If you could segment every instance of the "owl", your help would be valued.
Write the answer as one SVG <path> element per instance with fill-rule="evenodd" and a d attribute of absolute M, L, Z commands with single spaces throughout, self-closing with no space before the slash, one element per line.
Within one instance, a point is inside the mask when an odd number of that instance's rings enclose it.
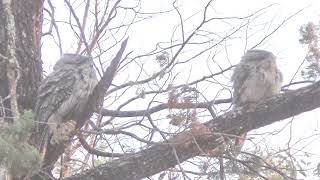
<path fill-rule="evenodd" d="M 256 106 L 260 101 L 280 93 L 282 80 L 282 75 L 280 71 L 277 67 L 276 61 L 276 57 L 270 52 L 263 50 L 248 50 L 242 58 L 240 62 L 236 67 L 233 74 L 231 79 L 233 83 L 233 100 L 234 108 L 236 109 L 240 107 L 247 110 L 251 108 Z M 246 133 L 236 139 L 236 146 L 243 145 Z"/>
<path fill-rule="evenodd" d="M 72 131 L 75 130 L 76 121 L 80 118 L 79 114 L 86 108 L 89 97 L 98 82 L 94 68 L 93 60 L 87 56 L 72 54 L 65 54 L 55 65 L 52 73 L 48 75 L 48 77 L 41 82 L 38 93 L 35 109 L 37 134 L 42 137 L 37 138 L 37 145 L 41 153 L 44 154 L 45 148 L 47 147 L 48 143 L 53 144 L 66 140 Z"/>

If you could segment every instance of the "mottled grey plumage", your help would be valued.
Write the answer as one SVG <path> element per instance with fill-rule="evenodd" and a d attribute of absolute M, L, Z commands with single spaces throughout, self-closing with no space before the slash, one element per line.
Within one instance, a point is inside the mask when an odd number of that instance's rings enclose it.
<path fill-rule="evenodd" d="M 280 93 L 281 88 L 282 78 L 281 72 L 277 68 L 276 61 L 276 57 L 270 52 L 262 50 L 249 50 L 242 58 L 240 62 L 235 69 L 232 76 L 233 86 L 233 102 L 236 107 L 245 105 L 249 103 L 257 103 L 264 99 Z"/>
<path fill-rule="evenodd" d="M 39 88 L 35 110 L 37 126 L 37 134 L 40 134 L 42 139 L 39 143 L 39 148 L 42 150 L 47 143 L 56 143 L 60 141 L 63 135 L 67 135 L 66 128 L 60 126 L 71 124 L 74 129 L 74 122 L 79 118 L 80 113 L 85 108 L 89 97 L 97 83 L 97 79 L 94 68 L 92 59 L 86 56 L 71 54 L 65 54 L 55 65 L 51 74 L 45 79 L 44 79 Z"/>
<path fill-rule="evenodd" d="M 235 108 L 242 107 L 250 108 L 255 106 L 262 100 L 272 96 L 280 93 L 282 80 L 282 75 L 277 67 L 276 62 L 276 57 L 270 52 L 263 50 L 249 50 L 242 58 L 240 62 L 235 69 L 232 76 L 233 86 L 233 102 Z M 243 144 L 246 133 L 244 133 L 241 138 L 236 139 L 236 145 L 242 146 Z"/>

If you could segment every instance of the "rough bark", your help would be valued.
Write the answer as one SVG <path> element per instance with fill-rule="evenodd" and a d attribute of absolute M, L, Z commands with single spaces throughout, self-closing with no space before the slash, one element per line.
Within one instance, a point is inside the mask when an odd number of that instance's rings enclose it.
<path fill-rule="evenodd" d="M 0 109 L 0 127 L 5 124 L 18 120 L 21 112 L 26 109 L 33 109 L 38 85 L 41 79 L 42 70 L 41 61 L 40 44 L 42 21 L 42 14 L 43 2 L 40 0 L 28 1 L 30 0 L 0 0 Z M 11 179 L 12 175 L 7 171 L 1 167 L 0 179 Z"/>
<path fill-rule="evenodd" d="M 42 72 L 40 46 L 40 42 L 42 22 L 42 9 L 43 4 L 41 0 L 27 1 L 29 0 L 12 0 L 10 5 L 13 18 L 14 23 L 12 28 L 8 28 L 8 23 L 11 17 L 9 17 L 5 14 L 4 7 L 5 0 L 1 0 L 0 3 L 0 73 L 0 94 L 1 98 L 6 98 L 9 94 L 9 85 L 7 73 L 7 70 L 12 67 L 7 58 L 12 58 L 16 59 L 17 63 L 13 70 L 18 74 L 17 79 L 17 85 L 16 89 L 17 99 L 19 107 L 18 106 L 20 112 L 24 109 L 33 109 L 36 94 L 39 81 L 40 83 Z M 6 100 L 4 104 L 6 108 L 11 109 L 11 105 Z M 15 31 L 10 33 L 15 35 L 8 38 L 8 31 L 13 30 Z M 8 57 L 11 55 L 7 52 L 11 50 L 14 52 L 14 57 Z M 10 41 L 14 42 L 14 47 L 8 47 Z"/>
<path fill-rule="evenodd" d="M 37 90 L 41 79 L 42 79 L 42 67 L 40 43 L 42 30 L 42 18 L 43 4 L 42 0 L 35 0 L 31 1 L 27 0 L 14 0 L 13 3 L 13 8 L 15 19 L 17 40 L 17 49 L 16 58 L 18 59 L 22 72 L 21 79 L 19 79 L 19 85 L 17 90 L 19 95 L 18 102 L 22 109 L 33 109 Z"/>
<path fill-rule="evenodd" d="M 155 174 L 174 166 L 178 164 L 175 154 L 178 156 L 180 162 L 201 154 L 205 152 L 215 156 L 218 153 L 217 148 L 222 144 L 221 137 L 227 134 L 236 135 L 244 131 L 250 131 L 273 123 L 320 107 L 320 81 L 311 85 L 294 91 L 279 95 L 259 104 L 254 112 L 231 111 L 220 116 L 204 124 L 210 131 L 210 134 L 206 133 L 199 134 L 193 133 L 196 131 L 185 132 L 162 143 L 140 152 L 135 155 L 121 158 L 101 165 L 89 170 L 84 173 L 67 178 L 69 180 L 77 179 L 78 180 L 98 180 L 102 179 L 125 180 L 141 179 Z"/>

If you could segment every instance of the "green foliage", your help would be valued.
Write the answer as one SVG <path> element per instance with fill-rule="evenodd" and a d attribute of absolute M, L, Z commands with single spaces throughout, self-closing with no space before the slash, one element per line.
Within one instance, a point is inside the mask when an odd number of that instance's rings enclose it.
<path fill-rule="evenodd" d="M 0 164 L 4 166 L 10 170 L 15 176 L 23 176 L 21 175 L 36 173 L 40 168 L 41 158 L 39 152 L 34 147 L 29 145 L 27 141 L 30 135 L 33 128 L 34 115 L 33 115 L 32 111 L 28 110 L 23 113 L 19 119 L 15 119 L 13 123 L 4 128 L 0 133 Z"/>
<path fill-rule="evenodd" d="M 13 143 L 24 142 L 29 139 L 30 133 L 33 128 L 34 115 L 33 115 L 32 111 L 28 110 L 27 110 L 21 115 L 20 119 L 15 120 L 14 123 L 11 124 L 7 127 L 1 132 L 1 137 L 5 137 L 8 141 Z"/>

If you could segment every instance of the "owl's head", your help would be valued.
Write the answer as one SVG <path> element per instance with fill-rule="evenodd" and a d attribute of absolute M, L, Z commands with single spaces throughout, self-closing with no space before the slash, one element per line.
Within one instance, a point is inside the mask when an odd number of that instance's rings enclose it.
<path fill-rule="evenodd" d="M 53 70 L 55 71 L 56 70 L 68 68 L 76 68 L 84 66 L 93 66 L 93 61 L 91 57 L 77 54 L 64 54 L 56 63 L 54 66 Z"/>
<path fill-rule="evenodd" d="M 274 54 L 268 51 L 256 49 L 251 49 L 253 50 L 248 50 L 244 56 L 242 57 L 242 61 L 249 62 L 257 61 L 268 60 L 275 60 L 276 58 Z"/>

